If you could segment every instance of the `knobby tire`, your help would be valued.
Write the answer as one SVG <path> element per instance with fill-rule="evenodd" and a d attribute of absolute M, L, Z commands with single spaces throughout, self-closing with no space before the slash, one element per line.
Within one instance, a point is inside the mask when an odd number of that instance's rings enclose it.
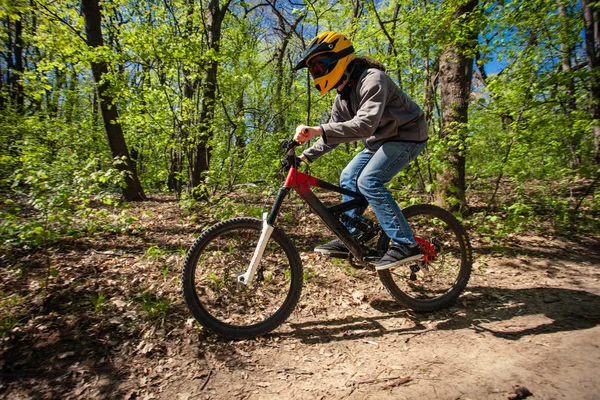
<path fill-rule="evenodd" d="M 206 328 L 219 334 L 234 338 L 246 338 L 264 335 L 276 328 L 286 320 L 295 308 L 301 293 L 303 272 L 300 257 L 293 243 L 282 231 L 275 227 L 273 231 L 255 277 L 254 285 L 247 286 L 237 282 L 236 276 L 244 272 L 248 266 L 262 228 L 262 221 L 254 218 L 234 218 L 213 225 L 199 236 L 188 251 L 184 264 L 181 281 L 184 297 L 188 307 L 198 322 Z"/>
<path fill-rule="evenodd" d="M 391 269 L 378 271 L 378 275 L 385 288 L 398 303 L 413 310 L 427 312 L 439 310 L 453 304 L 464 290 L 469 280 L 472 266 L 472 251 L 468 236 L 464 228 L 456 218 L 448 211 L 433 205 L 424 204 L 411 206 L 404 209 L 403 213 L 413 230 L 414 235 L 435 243 L 438 257 L 435 261 L 428 263 L 420 261 L 402 265 Z M 390 243 L 386 235 L 382 234 L 378 243 L 379 250 L 386 250 Z"/>

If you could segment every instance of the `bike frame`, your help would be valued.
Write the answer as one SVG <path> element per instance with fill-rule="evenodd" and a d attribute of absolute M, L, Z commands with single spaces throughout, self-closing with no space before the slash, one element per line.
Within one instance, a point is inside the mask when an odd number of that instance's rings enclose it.
<path fill-rule="evenodd" d="M 344 212 L 359 208 L 365 207 L 369 204 L 362 194 L 342 188 L 309 175 L 298 171 L 296 167 L 291 167 L 283 186 L 279 190 L 274 204 L 269 214 L 263 213 L 263 226 L 259 240 L 250 263 L 245 273 L 238 276 L 238 281 L 247 285 L 251 284 L 267 243 L 273 230 L 273 225 L 279 213 L 282 203 L 291 190 L 295 190 L 321 219 L 346 246 L 358 262 L 363 262 L 365 253 L 365 249 L 359 242 L 338 219 L 338 215 Z M 329 207 L 319 200 L 310 187 L 317 187 L 352 197 L 352 200 Z"/>
<path fill-rule="evenodd" d="M 295 190 L 304 200 L 309 206 L 333 232 L 347 247 L 360 263 L 363 259 L 365 250 L 358 241 L 339 220 L 339 214 L 355 209 L 366 207 L 368 203 L 365 197 L 360 193 L 345 189 L 301 172 L 292 167 L 289 171 L 283 186 L 280 190 L 272 210 L 269 217 L 273 223 L 278 214 L 280 205 L 290 190 Z M 329 207 L 319 200 L 310 187 L 317 187 L 351 197 L 352 200 Z"/>
<path fill-rule="evenodd" d="M 270 213 L 263 213 L 263 225 L 260 237 L 247 270 L 236 278 L 240 283 L 251 285 L 256 271 L 274 227 L 274 223 L 279 213 L 282 204 L 285 198 L 291 190 L 295 190 L 321 219 L 347 247 L 358 263 L 363 263 L 368 249 L 362 246 L 361 242 L 354 236 L 349 231 L 339 220 L 341 214 L 351 210 L 368 206 L 368 200 L 360 193 L 345 189 L 298 171 L 294 148 L 298 142 L 287 148 L 286 161 L 290 167 L 284 184 L 280 189 Z M 317 198 L 310 187 L 317 187 L 351 197 L 352 200 L 328 207 Z M 415 240 L 424 254 L 421 261 L 427 263 L 436 260 L 438 256 L 434 245 L 428 240 L 415 236 Z"/>

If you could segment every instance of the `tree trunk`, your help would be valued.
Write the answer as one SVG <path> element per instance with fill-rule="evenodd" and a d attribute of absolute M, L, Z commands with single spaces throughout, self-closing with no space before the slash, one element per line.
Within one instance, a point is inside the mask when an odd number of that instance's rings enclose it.
<path fill-rule="evenodd" d="M 72 67 L 70 73 L 69 83 L 66 95 L 64 117 L 65 122 L 69 123 L 73 122 L 76 108 L 78 103 L 77 95 L 78 81 L 78 75 L 74 67 Z"/>
<path fill-rule="evenodd" d="M 55 118 L 59 116 L 59 105 L 62 92 L 66 77 L 65 73 L 59 69 L 55 67 L 54 71 L 55 73 L 54 85 L 52 90 L 46 90 L 47 106 L 47 110 L 49 118 Z"/>
<path fill-rule="evenodd" d="M 20 79 L 22 79 L 24 68 L 23 58 L 22 15 L 18 13 L 19 17 L 14 20 L 14 31 L 11 26 L 11 21 L 8 15 L 6 20 L 7 40 L 6 46 L 7 50 L 6 59 L 7 64 L 6 73 L 6 80 L 8 85 L 9 95 L 8 97 L 12 106 L 18 113 L 22 113 L 24 100 L 23 89 Z"/>
<path fill-rule="evenodd" d="M 284 63 L 289 43 L 299 23 L 304 19 L 303 15 L 297 17 L 295 21 L 291 22 L 286 21 L 284 17 L 281 13 L 275 12 L 278 21 L 279 31 L 282 35 L 280 44 L 276 51 L 275 78 L 276 79 L 274 95 L 274 105 L 276 109 L 276 114 L 274 118 L 274 132 L 278 133 L 287 131 L 293 128 L 287 124 L 284 115 L 287 107 L 284 103 L 283 94 L 284 88 L 288 87 L 291 80 L 289 74 L 285 74 Z M 272 6 L 275 10 L 275 3 L 272 3 Z"/>
<path fill-rule="evenodd" d="M 564 99 L 558 96 L 561 105 L 568 120 L 571 120 L 573 114 L 577 108 L 576 104 L 575 83 L 571 74 L 572 70 L 571 58 L 573 53 L 573 49 L 569 42 L 570 33 L 569 31 L 571 22 L 565 4 L 565 0 L 559 0 L 558 10 L 560 25 L 560 32 L 559 37 L 561 57 L 561 69 L 566 75 L 564 84 L 559 85 L 558 89 L 566 98 Z M 576 169 L 580 167 L 581 161 L 578 152 L 580 145 L 578 141 L 564 136 L 561 131 L 560 135 L 571 154 L 571 167 Z"/>
<path fill-rule="evenodd" d="M 284 72 L 284 59 L 291 35 L 288 31 L 283 38 L 277 52 L 275 71 L 276 77 L 276 82 L 274 96 L 274 106 L 276 109 L 276 115 L 274 119 L 274 132 L 278 133 L 286 131 L 286 127 L 284 113 L 285 106 L 283 104 L 283 96 L 282 96 L 284 85 L 284 80 L 287 76 Z M 285 26 L 280 22 L 280 28 L 285 28 Z"/>
<path fill-rule="evenodd" d="M 170 163 L 168 179 L 168 187 L 171 191 L 175 191 L 179 199 L 183 186 L 184 151 L 189 135 L 190 127 L 195 124 L 196 118 L 196 107 L 191 106 L 196 98 L 197 90 L 200 85 L 200 80 L 189 65 L 184 64 L 178 73 L 182 76 L 184 84 L 183 87 L 183 98 L 190 106 L 185 108 L 182 107 L 185 118 L 181 123 L 175 115 L 174 118 L 174 128 L 172 137 L 174 144 L 170 151 Z M 195 9 L 193 0 L 185 0 L 186 17 L 185 24 L 181 34 L 183 42 L 191 40 L 195 29 L 194 24 L 194 17 Z M 186 151 L 191 161 L 193 151 Z M 166 84 L 166 78 L 161 78 L 161 84 Z"/>
<path fill-rule="evenodd" d="M 473 68 L 474 48 L 477 42 L 477 29 L 471 28 L 468 32 L 450 33 L 450 39 L 444 48 L 440 57 L 440 85 L 442 108 L 442 129 L 440 133 L 440 139 L 446 143 L 446 161 L 437 178 L 436 202 L 442 206 L 455 211 L 466 207 L 465 182 L 465 161 L 468 114 L 468 104 L 471 91 Z M 472 22 L 474 17 L 473 12 L 479 0 L 467 0 L 454 7 L 450 23 L 458 20 L 462 26 L 475 26 Z M 463 35 L 460 40 L 454 40 L 457 34 Z"/>
<path fill-rule="evenodd" d="M 600 166 L 600 76 L 597 71 L 598 70 L 600 55 L 600 41 L 598 13 L 598 7 L 597 3 L 590 3 L 586 0 L 581 1 L 585 27 L 585 47 L 586 49 L 588 70 L 590 71 L 590 93 L 591 103 L 590 114 L 593 120 L 594 144 L 594 159 L 596 164 Z"/>
<path fill-rule="evenodd" d="M 19 12 L 19 17 L 15 22 L 15 30 L 14 53 L 15 60 L 14 67 L 16 74 L 13 73 L 14 85 L 14 100 L 16 109 L 19 113 L 23 113 L 24 98 L 23 87 L 20 80 L 23 79 L 24 68 L 23 55 L 23 40 L 22 35 L 23 31 L 22 20 L 23 16 Z"/>
<path fill-rule="evenodd" d="M 203 186 L 205 179 L 204 174 L 209 171 L 210 159 L 210 150 L 209 141 L 212 136 L 215 106 L 218 65 L 216 59 L 210 59 L 207 64 L 206 71 L 202 80 L 204 86 L 204 90 L 198 122 L 199 126 L 198 132 L 193 153 L 193 157 L 190 161 L 190 171 L 188 184 L 188 188 L 196 198 L 207 198 L 207 192 Z M 210 0 L 208 8 L 207 27 L 207 33 L 208 51 L 214 52 L 215 55 L 219 54 L 222 22 L 229 6 L 230 0 L 224 1 L 214 0 Z"/>
<path fill-rule="evenodd" d="M 137 201 L 146 200 L 144 192 L 129 154 L 121 126 L 118 122 L 118 114 L 115 102 L 108 90 L 108 83 L 102 79 L 108 72 L 107 62 L 102 61 L 91 62 L 93 77 L 96 83 L 102 118 L 112 155 L 118 170 L 124 173 L 125 186 L 121 189 L 125 201 Z M 88 45 L 95 48 L 103 45 L 101 26 L 101 12 L 99 6 L 99 0 L 82 0 L 82 9 L 84 16 Z"/>
<path fill-rule="evenodd" d="M 377 7 L 374 0 L 371 0 L 372 2 L 373 11 L 379 26 L 382 31 L 387 39 L 388 43 L 388 55 L 393 55 L 396 64 L 398 64 L 398 52 L 397 47 L 395 43 L 396 31 L 396 20 L 398 16 L 400 9 L 400 5 L 397 3 L 394 13 L 392 30 L 391 28 L 391 35 L 386 28 L 384 23 L 381 19 L 377 11 Z M 403 83 L 402 79 L 401 68 L 397 68 L 397 75 L 398 85 L 403 88 Z M 410 93 L 410 89 L 402 88 L 406 91 Z"/>

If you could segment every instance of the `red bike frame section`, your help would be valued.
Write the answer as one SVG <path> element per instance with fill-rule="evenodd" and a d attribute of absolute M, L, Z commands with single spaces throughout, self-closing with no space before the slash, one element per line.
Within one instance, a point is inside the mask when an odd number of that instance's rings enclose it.
<path fill-rule="evenodd" d="M 306 202 L 310 207 L 345 245 L 346 245 L 358 261 L 363 261 L 367 250 L 360 243 L 347 229 L 339 220 L 338 216 L 343 212 L 358 208 L 365 207 L 369 204 L 362 194 L 348 190 L 321 180 L 310 175 L 300 172 L 295 167 L 291 167 L 289 171 L 283 186 L 279 191 L 279 193 L 267 222 L 273 224 L 278 213 L 283 200 L 290 190 L 295 190 Z M 325 206 L 316 196 L 310 187 L 318 187 L 353 197 L 353 200 L 330 207 Z M 433 261 L 437 259 L 437 253 L 433 244 L 428 240 L 415 236 L 415 240 L 424 253 L 422 261 L 427 262 Z"/>

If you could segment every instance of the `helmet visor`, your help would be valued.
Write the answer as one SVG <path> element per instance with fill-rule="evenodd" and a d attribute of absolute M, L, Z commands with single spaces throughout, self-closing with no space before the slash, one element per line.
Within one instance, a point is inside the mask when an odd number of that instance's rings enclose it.
<path fill-rule="evenodd" d="M 314 80 L 315 79 L 321 77 L 328 73 L 335 65 L 339 59 L 334 55 L 320 55 L 313 58 L 307 62 L 308 69 Z"/>

